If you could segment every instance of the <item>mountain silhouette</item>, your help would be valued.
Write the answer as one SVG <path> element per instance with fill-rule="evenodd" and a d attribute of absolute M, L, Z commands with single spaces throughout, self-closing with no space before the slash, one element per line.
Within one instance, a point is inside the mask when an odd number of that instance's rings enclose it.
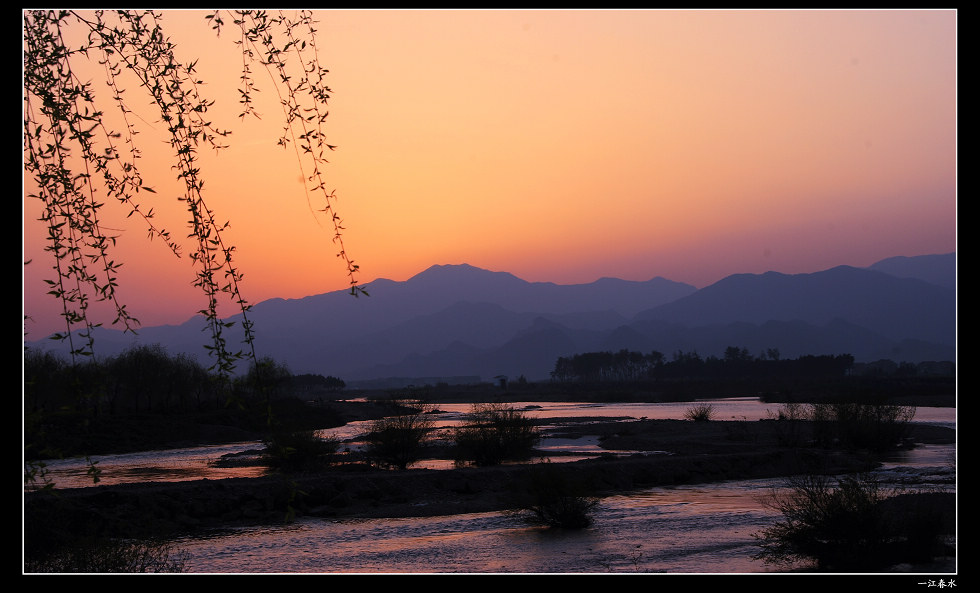
<path fill-rule="evenodd" d="M 693 294 L 638 314 L 636 320 L 655 319 L 694 326 L 736 322 L 762 323 L 771 320 L 804 322 L 821 326 L 838 318 L 861 326 L 895 340 L 914 339 L 951 345 L 955 340 L 955 291 L 914 278 L 900 278 L 872 269 L 839 266 L 822 272 L 790 275 L 770 272 L 759 275 L 742 274 L 730 276 Z"/>
<path fill-rule="evenodd" d="M 346 289 L 298 299 L 271 299 L 254 305 L 249 319 L 255 324 L 257 353 L 284 363 L 294 372 L 339 376 L 350 384 L 393 377 L 525 377 L 530 380 L 547 379 L 558 357 L 589 351 L 610 350 L 659 351 L 665 354 L 696 351 L 703 356 L 720 356 L 729 345 L 748 349 L 753 355 L 775 347 L 784 358 L 813 354 L 852 354 L 858 362 L 890 358 L 896 361 L 955 360 L 956 324 L 955 253 L 917 258 L 890 258 L 867 268 L 841 266 L 809 274 L 734 274 L 702 289 L 658 277 L 644 282 L 605 278 L 587 284 L 563 285 L 546 282 L 528 282 L 506 272 L 493 272 L 464 264 L 432 266 L 405 281 L 377 280 L 365 285 L 371 297 L 353 298 Z M 137 336 L 101 327 L 94 332 L 98 356 L 112 356 L 137 343 L 160 344 L 171 353 L 186 353 L 207 362 L 202 318 L 195 317 L 180 325 L 142 328 Z M 28 342 L 28 346 L 57 350 L 60 342 L 48 341 Z M 234 345 L 237 325 L 225 336 Z"/>
<path fill-rule="evenodd" d="M 915 278 L 954 290 L 956 286 L 956 261 L 955 254 L 939 254 L 914 257 L 898 256 L 885 259 L 873 264 L 869 269 L 880 271 L 901 278 Z"/>

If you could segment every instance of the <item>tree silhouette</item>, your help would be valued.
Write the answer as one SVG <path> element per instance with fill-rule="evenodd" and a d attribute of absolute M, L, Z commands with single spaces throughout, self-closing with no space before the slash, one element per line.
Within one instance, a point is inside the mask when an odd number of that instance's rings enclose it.
<path fill-rule="evenodd" d="M 231 132 L 214 127 L 207 114 L 215 103 L 203 95 L 195 67 L 198 61 L 180 62 L 175 44 L 166 36 L 163 15 L 152 11 L 26 10 L 23 15 L 24 75 L 24 152 L 25 182 L 30 178 L 32 191 L 27 197 L 40 200 L 47 234 L 45 251 L 51 256 L 53 277 L 45 280 L 53 297 L 60 300 L 65 331 L 53 337 L 68 341 L 71 357 L 93 354 L 93 329 L 99 325 L 90 318 L 89 305 L 96 300 L 109 303 L 116 314 L 112 324 L 134 332 L 140 325 L 117 296 L 119 262 L 114 259 L 115 238 L 103 222 L 103 206 L 117 202 L 129 217 L 144 223 L 151 239 L 161 239 L 178 258 L 184 247 L 169 231 L 156 225 L 154 207 L 146 205 L 156 192 L 143 181 L 155 172 L 143 170 L 137 138 L 145 122 L 131 109 L 135 102 L 125 92 L 140 91 L 153 105 L 166 131 L 173 159 L 171 164 L 184 190 L 178 201 L 188 216 L 190 257 L 195 266 L 194 285 L 202 291 L 207 304 L 199 311 L 206 319 L 214 371 L 226 376 L 243 356 L 256 360 L 250 306 L 240 290 L 241 273 L 233 260 L 235 248 L 224 239 L 227 226 L 208 205 L 204 190 L 205 173 L 198 162 L 198 149 L 221 149 Z M 331 90 L 324 84 L 327 71 L 317 57 L 315 20 L 309 10 L 290 15 L 253 10 L 205 13 L 204 17 L 219 38 L 227 18 L 243 57 L 240 93 L 241 117 L 256 116 L 252 98 L 258 89 L 251 69 L 257 65 L 271 74 L 283 110 L 284 126 L 278 144 L 294 148 L 308 197 L 318 195 L 319 207 L 332 221 L 337 254 L 346 263 L 352 295 L 365 294 L 355 278 L 359 267 L 346 255 L 341 235 L 343 228 L 324 178 L 327 151 L 333 150 L 322 132 Z M 232 324 L 218 314 L 219 302 L 228 299 L 242 316 L 244 347 L 236 352 L 226 343 L 223 332 Z M 103 67 L 109 96 L 96 97 L 95 87 L 80 75 L 82 61 L 94 61 Z"/>

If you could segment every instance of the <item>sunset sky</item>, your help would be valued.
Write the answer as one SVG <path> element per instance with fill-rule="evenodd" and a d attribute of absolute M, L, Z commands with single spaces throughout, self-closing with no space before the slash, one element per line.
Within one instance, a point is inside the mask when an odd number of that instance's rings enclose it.
<path fill-rule="evenodd" d="M 661 276 L 702 288 L 732 273 L 812 272 L 843 264 L 863 267 L 890 256 L 956 251 L 956 150 L 957 12 L 949 10 L 872 11 L 318 10 L 320 59 L 330 71 L 329 142 L 337 146 L 328 169 L 349 255 L 360 265 L 362 284 L 377 278 L 404 280 L 434 264 L 466 263 L 533 281 L 582 284 L 608 275 L 636 281 Z M 199 12 L 164 10 L 162 16 L 184 62 L 200 58 L 198 69 L 215 104 L 211 114 L 218 125 L 233 131 L 229 150 L 202 156 L 206 200 L 231 226 L 228 236 L 245 276 L 244 296 L 254 304 L 273 297 L 300 298 L 349 286 L 326 220 L 310 211 L 294 156 L 276 145 L 282 125 L 274 88 L 261 73 L 262 120 L 239 120 L 237 87 L 241 57 L 230 24 L 217 39 Z M 120 294 L 143 326 L 183 323 L 205 304 L 192 285 L 192 264 L 146 238 L 145 228 L 109 203 L 106 224 L 119 229 Z M 24 309 L 28 341 L 63 328 L 42 279 L 52 277 L 34 200 L 24 202 Z M 177 237 L 187 234 L 170 163 L 153 160 L 153 146 L 162 146 L 149 121 L 143 177 L 158 191 L 152 204 Z"/>

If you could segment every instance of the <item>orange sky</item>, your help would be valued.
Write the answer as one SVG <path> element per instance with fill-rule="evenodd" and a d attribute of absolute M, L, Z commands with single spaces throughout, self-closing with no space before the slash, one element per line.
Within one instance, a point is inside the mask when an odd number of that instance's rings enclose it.
<path fill-rule="evenodd" d="M 865 266 L 885 257 L 950 252 L 956 249 L 956 11 L 440 11 L 318 11 L 321 59 L 330 70 L 329 142 L 338 146 L 327 174 L 346 228 L 346 249 L 361 268 L 360 280 L 406 279 L 433 264 L 463 263 L 512 273 L 529 281 L 581 283 L 609 275 L 639 281 L 659 276 L 703 287 L 735 272 L 811 272 L 842 264 Z M 216 105 L 211 114 L 220 126 L 233 130 L 232 149 L 202 159 L 207 201 L 232 225 L 228 239 L 237 246 L 245 296 L 253 304 L 272 297 L 297 298 L 348 287 L 344 268 L 336 255 L 327 222 L 311 214 L 292 154 L 275 145 L 281 128 L 274 89 L 261 77 L 263 120 L 238 121 L 236 51 L 230 28 L 217 40 L 204 23 L 204 12 L 162 11 L 185 62 L 195 59 Z M 120 227 L 121 295 L 144 325 L 184 322 L 205 304 L 193 288 L 191 262 L 176 259 L 120 211 L 106 215 Z M 41 279 L 51 277 L 41 249 L 36 204 L 25 199 L 24 287 L 27 340 L 58 330 L 58 320 Z M 153 205 L 177 236 L 186 234 L 170 166 L 147 155 L 143 176 L 158 192 Z M 143 139 L 150 154 L 161 142 L 149 132 Z"/>

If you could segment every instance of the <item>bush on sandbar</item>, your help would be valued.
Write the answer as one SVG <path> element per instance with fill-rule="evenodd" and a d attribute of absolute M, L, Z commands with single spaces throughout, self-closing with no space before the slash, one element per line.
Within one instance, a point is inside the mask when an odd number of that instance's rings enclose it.
<path fill-rule="evenodd" d="M 754 557 L 770 564 L 815 563 L 819 570 L 835 570 L 845 572 L 874 570 L 904 562 L 921 562 L 943 552 L 945 548 L 943 538 L 945 529 L 941 508 L 896 503 L 908 494 L 884 489 L 872 474 L 837 476 L 835 486 L 833 477 L 813 475 L 794 476 L 788 480 L 788 488 L 775 490 L 762 501 L 764 505 L 781 513 L 784 519 L 755 535 L 762 550 Z M 917 495 L 910 495 L 910 500 L 918 500 Z"/>
<path fill-rule="evenodd" d="M 454 428 L 452 435 L 455 446 L 456 462 L 460 464 L 470 461 L 479 466 L 497 465 L 505 461 L 528 459 L 541 439 L 533 420 L 524 413 L 509 406 L 491 403 L 473 404 L 467 424 Z"/>
<path fill-rule="evenodd" d="M 419 402 L 397 402 L 400 413 L 375 420 L 367 437 L 367 455 L 374 463 L 383 467 L 403 469 L 422 458 L 422 454 L 428 442 L 434 423 L 431 416 L 432 406 Z"/>

